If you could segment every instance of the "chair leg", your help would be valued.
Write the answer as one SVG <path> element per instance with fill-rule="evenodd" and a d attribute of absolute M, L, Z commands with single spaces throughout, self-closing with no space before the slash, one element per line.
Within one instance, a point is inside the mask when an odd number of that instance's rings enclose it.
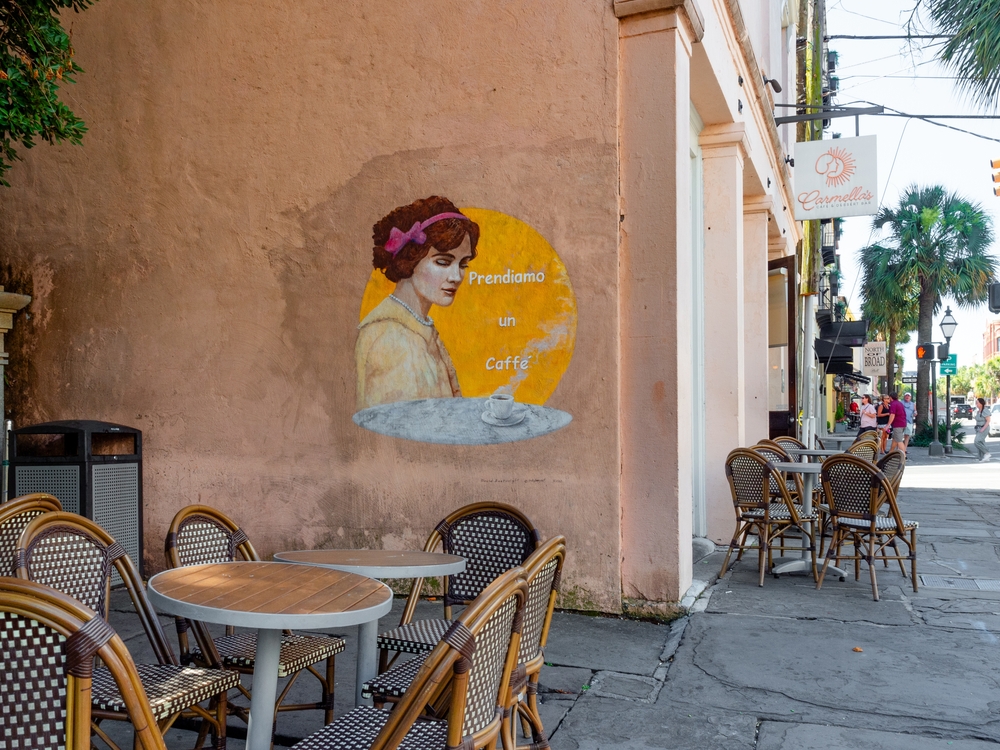
<path fill-rule="evenodd" d="M 876 552 L 877 536 L 872 534 L 869 538 L 869 546 L 867 552 L 866 560 L 868 564 L 874 601 L 879 601 L 879 594 L 877 582 L 875 561 L 876 559 Z"/>
<path fill-rule="evenodd" d="M 916 548 L 916 529 L 911 530 L 911 535 L 909 545 L 909 555 L 911 562 L 911 580 L 914 593 L 918 593 L 917 565 Z"/>
<path fill-rule="evenodd" d="M 737 526 L 723 562 L 719 575 L 719 578 L 723 578 L 726 572 L 733 549 L 740 549 L 740 557 L 742 554 L 742 546 L 740 543 L 740 535 L 742 524 L 737 521 Z M 744 539 L 746 534 L 745 529 L 743 529 L 743 533 Z M 738 555 L 736 562 L 740 561 Z"/>
<path fill-rule="evenodd" d="M 816 536 L 816 521 L 809 522 L 809 530 L 810 550 L 812 574 L 815 582 L 818 578 L 817 561 Z M 800 533 L 805 533 L 804 530 L 800 528 Z"/>
<path fill-rule="evenodd" d="M 766 562 L 770 557 L 770 548 L 769 529 L 762 527 L 758 527 L 759 533 L 759 552 L 758 556 L 759 568 L 759 587 L 763 587 L 765 574 Z"/>
<path fill-rule="evenodd" d="M 326 673 L 326 679 L 323 685 L 323 690 L 322 695 L 325 706 L 324 719 L 324 725 L 332 723 L 334 718 L 335 682 L 335 656 L 331 656 L 327 658 Z"/>
<path fill-rule="evenodd" d="M 820 590 L 824 581 L 829 566 L 832 559 L 836 558 L 839 564 L 839 556 L 841 531 L 839 528 L 835 528 L 832 533 L 830 545 L 827 550 L 827 552 L 822 569 L 816 582 L 816 589 Z"/>

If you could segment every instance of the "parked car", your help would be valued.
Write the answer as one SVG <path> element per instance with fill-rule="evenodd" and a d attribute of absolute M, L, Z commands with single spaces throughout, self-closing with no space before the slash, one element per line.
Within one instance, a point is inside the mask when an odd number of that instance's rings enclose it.
<path fill-rule="evenodd" d="M 1000 435 L 1000 404 L 995 404 L 992 408 L 988 433 L 989 436 L 996 436 Z"/>
<path fill-rule="evenodd" d="M 953 410 L 953 417 L 958 418 L 973 418 L 973 410 L 970 404 L 956 404 Z"/>

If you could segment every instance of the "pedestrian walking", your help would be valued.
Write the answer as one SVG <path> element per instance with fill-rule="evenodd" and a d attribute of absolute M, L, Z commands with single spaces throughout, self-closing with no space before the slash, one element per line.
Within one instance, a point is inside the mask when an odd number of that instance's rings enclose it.
<path fill-rule="evenodd" d="M 877 428 L 877 412 L 870 395 L 866 394 L 862 396 L 862 403 L 860 409 L 860 427 L 858 433 L 858 437 L 867 432 L 874 432 Z"/>
<path fill-rule="evenodd" d="M 899 399 L 898 392 L 894 391 L 890 393 L 890 402 L 889 407 L 890 413 L 888 425 L 891 430 L 892 441 L 891 441 L 890 450 L 898 449 L 905 452 L 905 448 L 904 437 L 907 417 L 904 405 Z"/>
<path fill-rule="evenodd" d="M 980 397 L 977 401 L 979 405 L 979 409 L 975 416 L 976 436 L 974 442 L 978 452 L 980 462 L 985 462 L 991 460 L 991 454 L 986 445 L 986 440 L 989 428 L 989 418 L 985 399 Z"/>
<path fill-rule="evenodd" d="M 889 407 L 891 400 L 889 395 L 885 393 L 882 397 L 877 409 L 877 421 L 879 441 L 879 448 L 882 453 L 886 452 L 886 446 L 889 434 L 888 427 L 890 416 L 890 411 Z"/>
<path fill-rule="evenodd" d="M 903 395 L 903 406 L 906 413 L 906 421 L 904 433 L 904 452 L 908 451 L 908 446 L 911 438 L 915 432 L 915 420 L 917 416 L 916 406 L 911 393 L 908 392 Z"/>

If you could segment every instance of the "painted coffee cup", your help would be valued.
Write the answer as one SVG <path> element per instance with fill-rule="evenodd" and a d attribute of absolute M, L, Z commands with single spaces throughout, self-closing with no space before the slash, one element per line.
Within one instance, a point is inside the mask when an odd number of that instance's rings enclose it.
<path fill-rule="evenodd" d="M 513 396 L 506 394 L 492 394 L 487 401 L 490 413 L 496 418 L 503 420 L 508 419 L 512 414 L 514 402 Z"/>

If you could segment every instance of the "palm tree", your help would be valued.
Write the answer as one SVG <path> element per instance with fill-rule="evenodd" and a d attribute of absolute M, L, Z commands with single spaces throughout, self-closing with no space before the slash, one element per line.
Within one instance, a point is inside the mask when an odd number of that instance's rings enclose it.
<path fill-rule="evenodd" d="M 872 245 L 864 250 L 861 260 L 861 289 L 864 300 L 862 307 L 862 317 L 869 323 L 869 332 L 884 339 L 887 343 L 886 372 L 886 383 L 889 390 L 894 390 L 897 343 L 908 341 L 908 332 L 915 330 L 918 325 L 918 290 L 915 280 L 904 278 L 898 269 L 896 249 L 892 246 Z"/>
<path fill-rule="evenodd" d="M 877 257 L 876 266 L 890 298 L 916 295 L 918 311 L 917 329 L 920 342 L 933 342 L 933 316 L 945 295 L 953 299 L 959 307 L 973 307 L 987 300 L 989 286 L 997 272 L 997 260 L 988 252 L 993 241 L 992 222 L 981 206 L 946 191 L 942 186 L 922 187 L 912 184 L 903 193 L 896 208 L 882 208 L 874 219 L 874 228 L 890 232 L 886 241 L 862 250 L 863 258 L 871 254 Z M 921 413 L 926 407 L 929 391 L 929 371 L 926 361 L 918 362 L 917 403 Z"/>
<path fill-rule="evenodd" d="M 951 35 L 950 39 L 937 54 L 959 77 L 959 86 L 967 91 L 976 102 L 988 109 L 995 109 L 1000 95 L 1000 0 L 923 0 L 923 4 L 928 10 L 936 28 L 943 33 Z"/>

